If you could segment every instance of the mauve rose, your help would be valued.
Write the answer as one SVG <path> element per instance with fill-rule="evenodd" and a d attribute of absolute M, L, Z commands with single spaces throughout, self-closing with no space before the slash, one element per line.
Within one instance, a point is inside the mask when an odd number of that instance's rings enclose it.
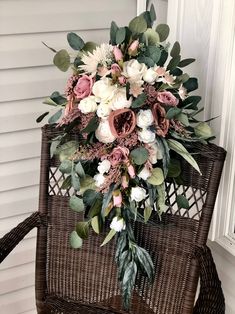
<path fill-rule="evenodd" d="M 121 50 L 116 46 L 114 46 L 113 51 L 114 56 L 116 61 L 119 61 L 123 59 L 123 55 Z"/>
<path fill-rule="evenodd" d="M 139 47 L 139 42 L 138 40 L 134 40 L 130 45 L 128 49 L 128 54 L 132 56 L 136 56 L 138 47 Z"/>
<path fill-rule="evenodd" d="M 79 78 L 75 87 L 74 88 L 74 92 L 76 96 L 77 99 L 82 99 L 90 95 L 91 94 L 91 90 L 93 85 L 93 80 L 90 76 L 84 75 L 83 76 Z"/>
<path fill-rule="evenodd" d="M 168 105 L 173 106 L 177 106 L 179 101 L 171 92 L 165 91 L 163 92 L 159 92 L 157 95 L 157 100 L 162 103 Z"/>
<path fill-rule="evenodd" d="M 124 76 L 120 76 L 119 78 L 118 76 L 118 80 L 121 85 L 125 85 L 126 83 L 126 78 Z"/>
<path fill-rule="evenodd" d="M 124 108 L 126 109 L 119 109 L 111 112 L 108 119 L 109 119 L 109 123 L 112 134 L 117 138 L 121 138 L 125 137 L 131 133 L 132 133 L 135 128 L 136 124 L 136 117 L 134 112 L 130 109 Z"/>
<path fill-rule="evenodd" d="M 152 106 L 152 111 L 154 119 L 156 129 L 156 133 L 158 136 L 165 137 L 168 131 L 169 127 L 169 120 L 165 118 L 166 114 L 166 113 L 165 109 L 159 104 L 157 103 Z"/>
<path fill-rule="evenodd" d="M 114 75 L 119 75 L 121 73 L 121 69 L 119 65 L 116 63 L 115 63 L 111 65 L 111 73 Z"/>
<path fill-rule="evenodd" d="M 129 161 L 128 159 L 129 153 L 129 149 L 125 148 L 126 147 L 117 146 L 117 147 L 113 149 L 111 153 L 108 157 L 108 159 L 113 167 L 121 163 L 125 163 Z"/>

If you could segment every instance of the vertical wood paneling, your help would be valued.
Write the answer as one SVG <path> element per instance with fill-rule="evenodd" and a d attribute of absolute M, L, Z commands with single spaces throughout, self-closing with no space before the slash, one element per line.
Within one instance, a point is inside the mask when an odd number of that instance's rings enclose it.
<path fill-rule="evenodd" d="M 109 26 L 113 19 L 121 26 L 127 24 L 130 19 L 136 15 L 137 0 L 121 0 L 117 1 L 103 0 L 98 1 L 90 0 L 43 0 L 39 1 L 27 0 L 0 0 L 0 6 L 0 160 L 0 237 L 25 218 L 32 212 L 37 210 L 38 196 L 40 141 L 41 137 L 40 126 L 36 124 L 35 119 L 46 110 L 41 101 L 55 90 L 63 91 L 68 73 L 63 73 L 56 69 L 52 64 L 53 53 L 40 43 L 43 41 L 56 49 L 69 48 L 65 38 L 68 31 L 77 32 L 85 40 L 93 41 L 99 43 L 108 41 L 109 35 Z M 32 230 L 26 237 L 13 251 L 0 266 L 0 313 L 7 314 L 36 314 L 34 290 L 35 240 L 36 230 Z"/>

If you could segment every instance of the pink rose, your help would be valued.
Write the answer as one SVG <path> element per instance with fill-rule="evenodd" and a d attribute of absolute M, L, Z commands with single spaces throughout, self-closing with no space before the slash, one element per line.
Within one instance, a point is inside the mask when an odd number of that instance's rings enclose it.
<path fill-rule="evenodd" d="M 122 195 L 120 191 L 121 190 L 117 190 L 113 192 L 113 206 L 120 207 L 121 207 L 122 203 Z"/>
<path fill-rule="evenodd" d="M 129 184 L 129 179 L 128 181 L 127 175 L 123 175 L 122 178 L 121 184 L 123 189 L 124 189 L 128 188 Z"/>
<path fill-rule="evenodd" d="M 119 61 L 123 59 L 123 55 L 121 49 L 120 49 L 116 46 L 114 46 L 113 51 L 114 56 L 116 61 Z"/>
<path fill-rule="evenodd" d="M 121 73 L 121 69 L 119 65 L 116 63 L 115 63 L 111 65 L 111 73 L 115 75 L 119 75 Z"/>
<path fill-rule="evenodd" d="M 168 105 L 173 106 L 177 106 L 179 101 L 171 92 L 165 91 L 163 92 L 159 92 L 157 95 L 157 100 L 162 103 Z"/>
<path fill-rule="evenodd" d="M 83 75 L 83 76 L 79 78 L 75 87 L 74 88 L 74 92 L 76 96 L 77 99 L 82 99 L 90 95 L 91 94 L 91 90 L 93 85 L 93 81 L 91 77 L 86 75 Z"/>
<path fill-rule="evenodd" d="M 125 85 L 126 83 L 126 78 L 124 76 L 120 76 L 119 78 L 118 76 L 118 80 L 121 85 Z"/>
<path fill-rule="evenodd" d="M 125 163 L 130 160 L 128 160 L 129 153 L 129 149 L 128 149 L 124 147 L 117 146 L 117 147 L 113 149 L 113 150 L 109 156 L 108 159 L 113 167 L 114 166 L 115 166 L 122 163 Z"/>
<path fill-rule="evenodd" d="M 129 47 L 128 50 L 129 55 L 134 56 L 138 55 L 137 54 L 137 50 L 139 46 L 139 42 L 138 40 L 134 40 Z"/>

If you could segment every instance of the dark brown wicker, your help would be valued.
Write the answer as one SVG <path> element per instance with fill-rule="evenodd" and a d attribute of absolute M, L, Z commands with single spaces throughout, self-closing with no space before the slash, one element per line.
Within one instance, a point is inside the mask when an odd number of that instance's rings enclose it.
<path fill-rule="evenodd" d="M 166 183 L 167 191 L 167 200 L 169 207 L 163 218 L 162 225 L 135 223 L 134 227 L 136 238 L 139 244 L 150 252 L 155 264 L 156 273 L 154 282 L 151 286 L 145 277 L 138 275 L 132 299 L 130 314 L 202 314 L 225 314 L 223 295 L 211 254 L 206 244 L 213 209 L 225 156 L 225 150 L 212 144 L 203 147 L 202 152 L 196 157 L 203 175 L 201 176 L 191 167 L 186 162 L 183 166 L 184 171 L 183 176 L 184 185 L 178 185 L 172 181 Z M 100 247 L 105 234 L 98 235 L 91 234 L 81 250 L 70 249 L 68 238 L 77 221 L 83 219 L 82 214 L 77 214 L 68 208 L 68 198 L 74 191 L 66 191 L 61 189 L 63 175 L 58 171 L 58 160 L 50 158 L 49 148 L 51 139 L 58 135 L 59 131 L 44 126 L 42 140 L 40 192 L 39 212 L 35 213 L 6 235 L 0 241 L 0 260 L 3 260 L 25 235 L 34 227 L 38 227 L 36 266 L 36 301 L 38 313 L 75 313 L 79 314 L 96 313 L 123 313 L 121 295 L 116 274 L 116 266 L 114 260 L 114 244 L 110 243 L 103 247 Z M 188 198 L 190 206 L 189 210 L 177 208 L 176 198 L 177 194 L 183 194 Z M 201 293 L 194 308 L 194 301 L 199 275 L 201 279 Z"/>

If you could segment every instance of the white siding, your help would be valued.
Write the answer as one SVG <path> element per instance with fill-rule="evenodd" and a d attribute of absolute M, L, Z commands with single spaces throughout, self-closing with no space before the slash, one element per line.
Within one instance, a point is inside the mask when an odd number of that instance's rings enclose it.
<path fill-rule="evenodd" d="M 0 7 L 0 144 L 0 237 L 29 215 L 33 211 L 37 210 L 38 196 L 40 143 L 41 132 L 35 120 L 46 109 L 42 104 L 42 99 L 55 90 L 63 91 L 67 75 L 56 69 L 52 64 L 53 53 L 41 44 L 42 40 L 57 49 L 67 47 L 66 36 L 67 31 L 76 31 L 83 39 L 98 42 L 108 41 L 110 24 L 113 19 L 120 25 L 125 25 L 136 13 L 137 8 L 136 0 L 101 0 L 97 1 L 91 0 L 43 0 L 39 1 L 27 0 L 0 0 Z M 0 295 L 1 313 L 8 314 L 36 314 L 34 292 L 34 276 L 35 242 L 36 230 L 33 230 L 0 266 Z"/>

